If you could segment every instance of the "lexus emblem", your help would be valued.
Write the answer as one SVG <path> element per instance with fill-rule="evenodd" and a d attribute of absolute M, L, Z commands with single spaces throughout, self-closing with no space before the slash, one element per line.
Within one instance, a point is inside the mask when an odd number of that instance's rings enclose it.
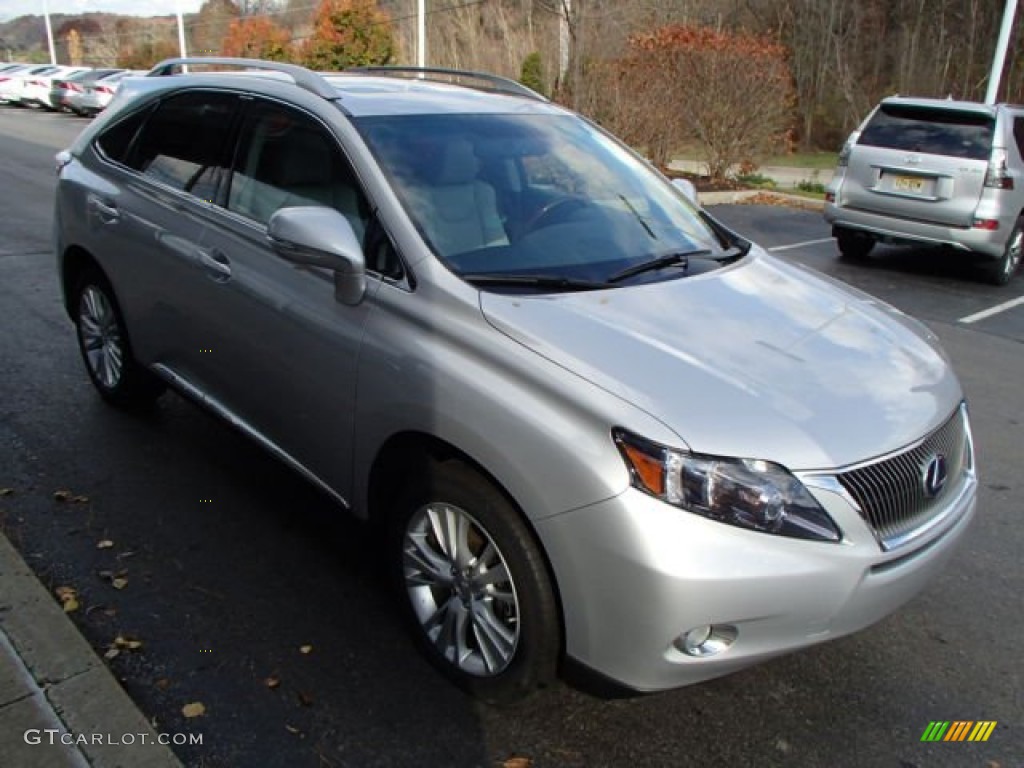
<path fill-rule="evenodd" d="M 934 498 L 940 494 L 946 484 L 948 477 L 948 470 L 946 458 L 941 454 L 934 454 L 925 466 L 922 478 L 922 482 L 924 493 L 927 498 Z"/>

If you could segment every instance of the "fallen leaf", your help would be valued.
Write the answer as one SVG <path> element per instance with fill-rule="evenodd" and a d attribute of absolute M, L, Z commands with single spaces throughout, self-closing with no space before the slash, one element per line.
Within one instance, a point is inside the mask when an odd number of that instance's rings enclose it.
<path fill-rule="evenodd" d="M 112 571 L 106 570 L 101 570 L 97 572 L 98 577 L 104 580 L 109 581 L 113 579 L 114 575 Z"/>
<path fill-rule="evenodd" d="M 279 687 L 280 683 L 280 679 L 275 676 L 270 676 L 264 679 L 265 686 L 270 689 L 275 689 Z"/>
<path fill-rule="evenodd" d="M 72 586 L 58 586 L 54 591 L 58 599 L 63 603 L 75 598 L 77 595 L 77 591 Z"/>
<path fill-rule="evenodd" d="M 115 647 L 110 647 L 104 654 L 104 658 L 111 660 L 115 658 L 120 654 L 120 650 Z"/>
<path fill-rule="evenodd" d="M 73 597 L 63 602 L 63 609 L 65 613 L 69 613 L 77 610 L 80 606 L 76 599 Z"/>
<path fill-rule="evenodd" d="M 114 639 L 113 646 L 124 650 L 137 650 L 143 647 L 143 641 L 136 639 L 119 635 Z"/>
<path fill-rule="evenodd" d="M 313 645 L 302 645 L 299 649 L 301 654 L 307 655 L 311 653 L 313 649 Z"/>
<path fill-rule="evenodd" d="M 114 547 L 114 541 L 107 539 L 97 542 L 96 547 L 98 549 L 108 549 Z"/>
<path fill-rule="evenodd" d="M 531 768 L 533 762 L 531 758 L 519 756 L 515 756 L 507 759 L 502 763 L 502 768 Z"/>
<path fill-rule="evenodd" d="M 299 691 L 297 695 L 299 701 L 302 706 L 309 707 L 313 706 L 313 700 L 311 696 L 307 693 Z"/>
<path fill-rule="evenodd" d="M 289 724 L 285 724 L 286 730 L 290 733 L 301 736 L 302 735 L 301 730 Z"/>
<path fill-rule="evenodd" d="M 204 715 L 206 710 L 205 706 L 199 702 L 193 702 L 183 706 L 181 711 L 185 718 L 191 718 L 189 719 Z"/>
<path fill-rule="evenodd" d="M 89 503 L 89 497 L 82 495 L 76 495 L 70 500 L 74 503 Z"/>
<path fill-rule="evenodd" d="M 111 586 L 119 590 L 123 589 L 127 586 L 128 582 L 126 578 L 121 577 L 117 577 L 112 579 Z"/>
<path fill-rule="evenodd" d="M 3 488 L 0 488 L 0 497 L 3 497 L 11 495 L 14 493 L 14 489 L 7 487 Z"/>
<path fill-rule="evenodd" d="M 60 502 L 66 502 L 72 497 L 72 493 L 67 490 L 59 490 L 53 493 L 54 500 Z"/>

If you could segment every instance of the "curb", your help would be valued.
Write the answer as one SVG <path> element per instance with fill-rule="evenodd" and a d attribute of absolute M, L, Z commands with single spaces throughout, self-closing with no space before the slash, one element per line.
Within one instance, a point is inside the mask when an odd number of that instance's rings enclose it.
<path fill-rule="evenodd" d="M 31 768 L 183 768 L 169 747 L 159 743 L 153 728 L 4 535 L 0 534 L 0 740 L 4 745 L 4 765 Z M 124 743 L 129 735 L 133 743 Z"/>
<path fill-rule="evenodd" d="M 771 190 L 745 190 L 707 192 L 699 193 L 698 196 L 701 206 L 725 204 L 753 204 L 786 205 L 796 208 L 801 208 L 820 211 L 824 209 L 824 200 L 820 200 Z"/>

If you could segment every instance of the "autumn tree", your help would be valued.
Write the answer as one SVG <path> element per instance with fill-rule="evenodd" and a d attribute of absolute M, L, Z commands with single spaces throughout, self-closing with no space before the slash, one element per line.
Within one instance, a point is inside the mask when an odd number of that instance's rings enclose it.
<path fill-rule="evenodd" d="M 669 152 L 685 142 L 696 141 L 702 148 L 710 177 L 723 178 L 732 164 L 750 160 L 779 147 L 790 132 L 794 102 L 792 78 L 783 46 L 766 37 L 693 25 L 670 25 L 630 39 L 630 51 L 620 66 L 621 88 L 633 125 L 655 131 L 651 136 L 638 135 L 626 138 L 656 140 L 651 153 L 656 163 L 666 164 Z"/>
<path fill-rule="evenodd" d="M 378 7 L 376 0 L 321 0 L 314 17 L 314 27 L 312 35 L 299 50 L 300 63 L 313 69 L 327 71 L 338 71 L 354 66 L 385 64 L 391 61 L 394 54 L 394 45 L 390 17 Z"/>
<path fill-rule="evenodd" d="M 232 28 L 232 23 L 238 19 L 240 14 L 238 6 L 231 0 L 205 0 L 196 15 L 189 20 L 188 27 L 190 38 L 189 53 L 201 56 L 216 55 L 222 48 L 222 43 Z"/>
<path fill-rule="evenodd" d="M 287 31 L 278 26 L 266 16 L 253 16 L 234 20 L 231 24 L 221 46 L 221 53 L 226 56 L 256 58 L 279 61 L 286 61 L 289 57 L 289 50 L 290 37 Z"/>

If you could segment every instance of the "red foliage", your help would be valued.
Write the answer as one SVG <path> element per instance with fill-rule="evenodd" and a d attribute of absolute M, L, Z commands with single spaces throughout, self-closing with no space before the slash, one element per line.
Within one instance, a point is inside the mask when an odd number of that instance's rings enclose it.
<path fill-rule="evenodd" d="M 733 164 L 744 162 L 771 149 L 785 139 L 791 126 L 794 91 L 785 47 L 768 37 L 691 25 L 670 25 L 630 39 L 628 54 L 619 63 L 617 88 L 632 119 L 625 127 L 626 138 L 647 147 L 656 162 L 665 163 L 670 152 L 681 145 L 695 140 L 704 148 L 710 176 L 722 178 Z"/>
<path fill-rule="evenodd" d="M 289 33 L 265 16 L 254 16 L 233 20 L 221 45 L 221 55 L 237 57 L 257 58 L 282 61 L 288 58 L 288 48 L 290 41 Z"/>

